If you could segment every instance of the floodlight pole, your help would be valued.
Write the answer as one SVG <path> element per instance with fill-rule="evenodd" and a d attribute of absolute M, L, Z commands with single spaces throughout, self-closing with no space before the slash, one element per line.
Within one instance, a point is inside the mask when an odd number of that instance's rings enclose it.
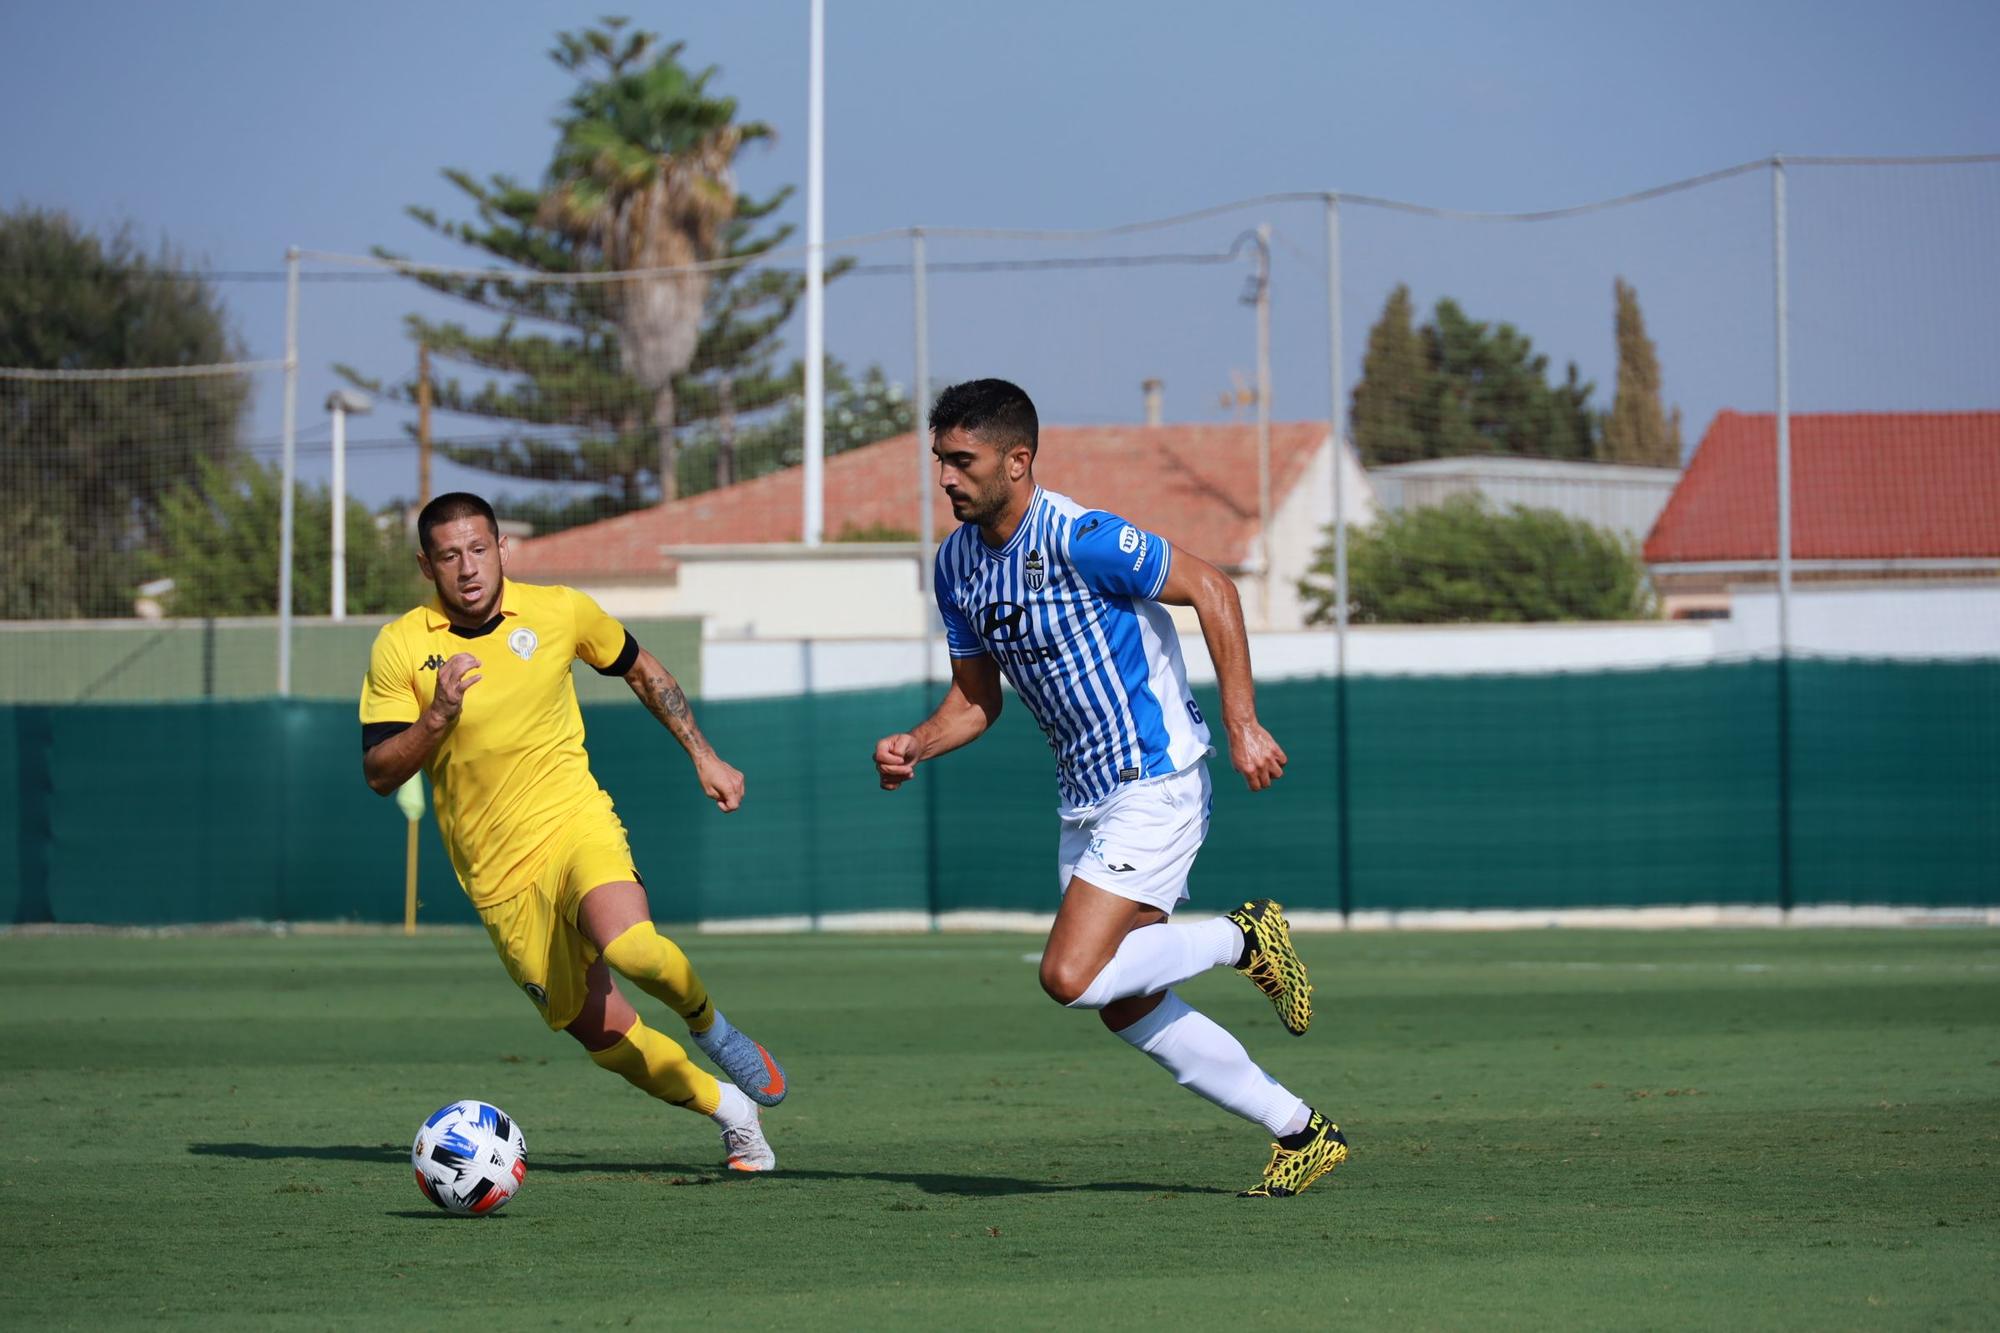
<path fill-rule="evenodd" d="M 807 220 L 805 388 L 803 458 L 803 544 L 815 548 L 822 543 L 824 528 L 824 417 L 823 206 L 824 108 L 824 0 L 810 0 Z"/>
<path fill-rule="evenodd" d="M 296 422 L 299 360 L 297 342 L 299 286 L 299 252 L 296 246 L 287 249 L 287 268 L 284 371 L 284 414 L 282 426 L 282 464 L 278 601 L 277 692 L 283 698 L 291 693 L 292 609 L 296 466 Z"/>

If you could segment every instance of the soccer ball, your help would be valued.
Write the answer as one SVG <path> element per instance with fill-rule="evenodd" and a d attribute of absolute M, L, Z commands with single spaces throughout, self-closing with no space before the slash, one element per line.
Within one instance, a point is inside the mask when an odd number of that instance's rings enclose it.
<path fill-rule="evenodd" d="M 469 1098 L 452 1103 L 432 1114 L 418 1130 L 412 1149 L 412 1162 L 418 1187 L 431 1202 L 452 1213 L 482 1215 L 496 1211 L 518 1191 L 527 1171 L 525 1140 L 519 1125 L 497 1107 Z"/>

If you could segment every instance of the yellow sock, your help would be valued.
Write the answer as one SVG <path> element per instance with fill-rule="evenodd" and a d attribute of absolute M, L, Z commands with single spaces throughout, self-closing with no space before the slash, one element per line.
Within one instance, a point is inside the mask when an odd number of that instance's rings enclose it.
<path fill-rule="evenodd" d="M 592 1059 L 599 1066 L 616 1073 L 651 1096 L 705 1115 L 714 1115 L 721 1102 L 720 1086 L 716 1079 L 690 1062 L 682 1046 L 638 1021 L 609 1049 L 589 1052 Z"/>
<path fill-rule="evenodd" d="M 668 1005 L 687 1022 L 691 1032 L 704 1033 L 714 1024 L 715 1014 L 704 985 L 681 949 L 670 940 L 660 935 L 650 921 L 638 922 L 604 947 L 601 955 L 612 968 L 646 992 Z"/>

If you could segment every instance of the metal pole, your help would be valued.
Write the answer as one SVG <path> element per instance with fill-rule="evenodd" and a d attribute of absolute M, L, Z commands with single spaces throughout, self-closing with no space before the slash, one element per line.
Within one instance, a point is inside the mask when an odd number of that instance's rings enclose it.
<path fill-rule="evenodd" d="M 342 621 L 345 617 L 346 577 L 345 564 L 346 540 L 345 509 L 345 430 L 346 412 L 337 402 L 332 411 L 331 541 L 330 584 L 330 614 L 333 621 Z"/>
<path fill-rule="evenodd" d="M 824 350 L 823 273 L 824 113 L 824 0 L 810 0 L 806 301 L 805 396 L 803 455 L 803 543 L 816 548 L 823 539 Z"/>
<path fill-rule="evenodd" d="M 1270 224 L 1260 224 L 1257 229 L 1258 250 L 1257 333 L 1257 407 L 1256 426 L 1258 457 L 1258 492 L 1261 575 L 1259 583 L 1261 628 L 1268 629 L 1271 625 L 1273 561 L 1270 531 L 1271 511 L 1270 408 L 1271 389 L 1270 280 Z"/>
<path fill-rule="evenodd" d="M 932 667 L 940 620 L 933 603 L 934 460 L 929 447 L 929 373 L 927 263 L 925 235 L 921 227 L 912 230 L 913 264 L 915 371 L 914 417 L 918 460 L 919 544 L 919 584 L 925 630 L 921 642 L 924 707 L 931 706 L 929 687 L 933 678 Z M 939 929 L 941 917 L 941 855 L 937 773 L 923 786 L 926 860 L 926 902 L 931 930 Z"/>
<path fill-rule="evenodd" d="M 1776 712 L 1777 735 L 1778 895 L 1780 911 L 1788 915 L 1794 903 L 1790 817 L 1791 793 L 1790 605 L 1792 576 L 1791 447 L 1789 409 L 1789 316 L 1785 166 L 1782 154 L 1773 157 L 1776 448 L 1777 462 L 1778 635 Z"/>
<path fill-rule="evenodd" d="M 1781 658 L 1788 655 L 1790 643 L 1789 627 L 1792 578 L 1791 521 L 1792 517 L 1788 355 L 1788 298 L 1786 187 L 1784 159 L 1780 156 L 1773 158 L 1776 388 L 1778 620 L 1778 653 Z"/>
<path fill-rule="evenodd" d="M 1341 308 L 1342 287 L 1339 206 L 1338 196 L 1330 193 L 1326 198 L 1330 372 L 1330 436 L 1333 448 L 1334 562 L 1334 581 L 1336 624 L 1336 676 L 1345 676 L 1346 670 L 1349 611 L 1347 556 L 1347 530 L 1344 480 L 1346 453 L 1341 425 L 1343 418 L 1343 350 Z"/>
<path fill-rule="evenodd" d="M 920 547 L 919 558 L 919 588 L 927 597 L 931 591 L 932 564 L 931 549 L 935 541 L 932 492 L 933 459 L 929 446 L 927 423 L 929 408 L 928 382 L 929 374 L 926 247 L 923 229 L 917 228 L 912 231 L 913 265 L 915 365 L 914 414 L 918 461 L 918 495 Z"/>
<path fill-rule="evenodd" d="M 1336 811 L 1336 896 L 1343 923 L 1351 919 L 1352 905 L 1348 723 L 1347 642 L 1349 615 L 1345 481 L 1346 448 L 1342 431 L 1344 412 L 1341 251 L 1338 196 L 1329 192 L 1326 198 L 1330 378 L 1329 427 L 1332 456 L 1334 523 L 1335 669 L 1334 696 Z"/>
<path fill-rule="evenodd" d="M 282 473 L 280 507 L 280 537 L 278 598 L 277 693 L 282 697 L 291 693 L 292 604 L 296 466 L 296 421 L 299 360 L 297 342 L 299 286 L 299 252 L 295 246 L 287 250 L 284 415 L 282 427 Z"/>

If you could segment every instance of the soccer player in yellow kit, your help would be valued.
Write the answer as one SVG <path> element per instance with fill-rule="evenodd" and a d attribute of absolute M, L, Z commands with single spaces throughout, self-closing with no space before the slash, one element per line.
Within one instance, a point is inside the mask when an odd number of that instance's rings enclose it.
<path fill-rule="evenodd" d="M 725 813 L 738 809 L 745 789 L 742 773 L 721 759 L 703 736 L 673 675 L 591 598 L 571 588 L 510 583 L 504 576 L 506 553 L 491 506 L 475 494 L 450 493 L 430 501 L 418 516 L 419 566 L 436 587 L 436 599 L 384 627 L 376 639 L 360 704 L 366 781 L 377 794 L 391 794 L 421 767 L 432 781 L 439 826 L 461 881 L 513 980 L 542 1011 L 549 1026 L 572 1034 L 596 1062 L 654 1097 L 710 1117 L 721 1129 L 728 1167 L 745 1171 L 773 1170 L 776 1159 L 762 1132 L 758 1107 L 779 1102 L 787 1091 L 783 1071 L 763 1047 L 733 1027 L 715 1007 L 684 952 L 656 931 L 621 821 L 590 772 L 571 670 L 578 657 L 603 674 L 621 676 L 687 751 L 706 795 Z M 671 1007 L 686 1023 L 695 1044 L 729 1076 L 725 1084 L 694 1064 L 679 1044 L 647 1026 L 613 983 L 613 971 Z"/>

